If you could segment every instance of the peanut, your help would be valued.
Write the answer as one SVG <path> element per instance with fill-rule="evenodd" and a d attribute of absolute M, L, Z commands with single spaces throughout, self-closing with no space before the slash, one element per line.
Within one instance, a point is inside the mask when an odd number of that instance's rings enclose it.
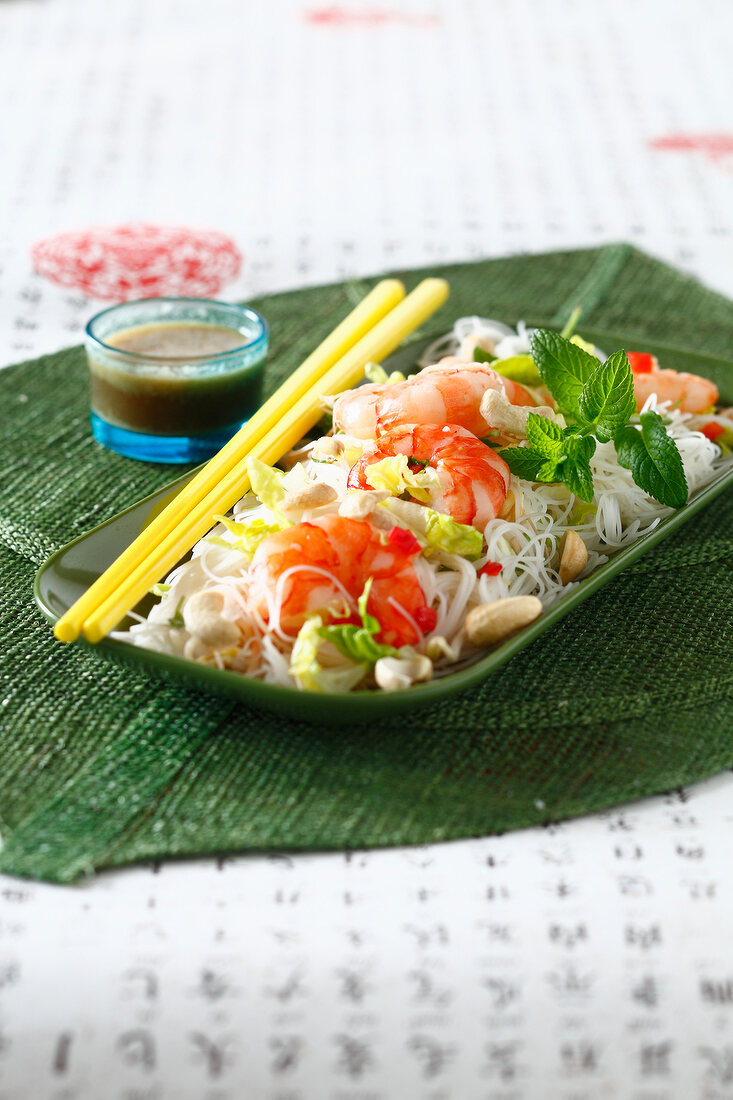
<path fill-rule="evenodd" d="M 222 617 L 226 597 L 222 592 L 215 590 L 206 590 L 193 594 L 184 604 L 183 617 L 186 630 L 206 645 L 216 648 L 234 645 L 239 641 L 239 631 L 235 623 Z"/>
<path fill-rule="evenodd" d="M 534 621 L 542 613 L 543 605 L 536 596 L 518 596 L 504 598 L 477 606 L 468 613 L 465 624 L 466 631 L 469 641 L 476 646 L 486 646 L 496 644 L 518 630 Z"/>
<path fill-rule="evenodd" d="M 565 585 L 569 583 L 582 573 L 587 564 L 588 558 L 587 548 L 577 532 L 568 529 L 562 538 L 560 548 L 561 557 L 559 571 L 561 583 Z"/>

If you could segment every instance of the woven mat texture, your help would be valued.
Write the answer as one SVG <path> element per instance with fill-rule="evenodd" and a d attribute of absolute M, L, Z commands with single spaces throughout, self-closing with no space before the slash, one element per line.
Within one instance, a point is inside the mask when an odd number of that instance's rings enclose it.
<path fill-rule="evenodd" d="M 141 668 L 121 667 L 91 650 L 57 644 L 32 601 L 34 571 L 57 548 L 164 484 L 181 470 L 130 461 L 100 448 L 89 435 L 85 355 L 74 347 L 0 372 L 0 730 L 0 870 L 59 882 L 132 861 L 262 849 L 324 849 L 422 843 L 494 833 L 582 814 L 687 783 L 733 765 L 731 633 L 733 540 L 733 495 L 728 493 L 476 689 L 432 708 L 371 727 L 322 727 L 272 716 L 203 692 L 166 683 Z M 709 353 L 712 372 L 724 382 L 733 350 L 733 303 L 625 244 L 599 249 L 508 258 L 403 275 L 410 287 L 425 273 L 446 275 L 452 298 L 413 343 L 416 349 L 465 313 L 558 324 L 580 303 L 585 329 L 629 334 L 628 347 L 641 339 Z M 377 280 L 365 280 L 268 296 L 252 303 L 271 322 L 272 346 L 267 385 L 271 391 Z M 671 350 L 668 365 L 683 365 L 684 355 Z"/>

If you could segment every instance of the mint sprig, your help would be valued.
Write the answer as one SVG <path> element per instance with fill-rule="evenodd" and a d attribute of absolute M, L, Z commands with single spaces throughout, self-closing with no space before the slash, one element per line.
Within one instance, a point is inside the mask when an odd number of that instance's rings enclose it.
<path fill-rule="evenodd" d="M 561 412 L 572 419 L 582 419 L 578 401 L 583 388 L 598 366 L 598 360 L 588 352 L 556 333 L 546 330 L 537 330 L 532 335 L 530 343 L 532 356 L 544 383 L 550 391 Z"/>
<path fill-rule="evenodd" d="M 640 415 L 641 429 L 626 425 L 616 436 L 615 443 L 620 464 L 630 470 L 635 481 L 661 503 L 676 508 L 685 504 L 689 495 L 680 453 L 674 441 L 668 434 L 661 415 L 651 410 Z"/>
<path fill-rule="evenodd" d="M 552 395 L 567 424 L 563 430 L 556 422 L 532 413 L 528 415 L 526 435 L 529 446 L 504 448 L 500 453 L 515 475 L 526 480 L 564 483 L 577 498 L 589 503 L 593 500 L 594 490 L 590 461 L 598 443 L 614 441 L 620 464 L 629 469 L 637 485 L 661 503 L 673 507 L 680 507 L 687 501 L 688 491 L 680 453 L 659 415 L 653 412 L 641 414 L 638 427 L 630 422 L 636 410 L 632 373 L 626 352 L 619 349 L 603 363 L 575 343 L 549 330 L 536 330 L 531 339 L 532 356 L 544 384 Z"/>

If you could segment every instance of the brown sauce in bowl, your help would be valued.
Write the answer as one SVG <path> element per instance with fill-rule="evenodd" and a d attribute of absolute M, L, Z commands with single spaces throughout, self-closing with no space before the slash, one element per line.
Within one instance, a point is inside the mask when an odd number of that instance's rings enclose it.
<path fill-rule="evenodd" d="M 231 352 L 246 344 L 246 338 L 235 329 L 201 323 L 161 322 L 129 328 L 106 337 L 105 345 L 131 355 L 129 360 L 89 349 L 92 409 L 105 421 L 128 430 L 160 435 L 195 435 L 223 428 L 246 418 L 260 404 L 264 359 L 238 367 L 233 358 L 209 365 L 204 371 L 194 361 Z M 151 358 L 135 360 L 135 355 Z"/>

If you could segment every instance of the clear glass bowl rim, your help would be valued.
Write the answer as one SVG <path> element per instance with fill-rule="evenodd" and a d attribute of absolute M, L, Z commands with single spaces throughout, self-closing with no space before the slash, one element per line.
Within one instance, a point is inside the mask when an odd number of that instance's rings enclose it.
<path fill-rule="evenodd" d="M 173 296 L 130 300 L 109 306 L 92 316 L 85 327 L 85 336 L 88 342 L 130 362 L 137 361 L 151 364 L 160 363 L 203 364 L 209 362 L 221 362 L 233 357 L 240 357 L 244 351 L 252 351 L 259 344 L 266 344 L 269 332 L 268 325 L 264 317 L 251 307 L 212 299 L 191 297 L 179 297 Z M 192 303 L 233 310 L 255 325 L 258 330 L 253 338 L 235 348 L 220 353 L 181 357 L 152 355 L 130 351 L 107 344 L 92 332 L 92 326 L 103 317 L 126 306 L 142 306 L 154 303 L 168 303 L 175 304 Z M 146 323 L 155 323 L 154 319 Z"/>

